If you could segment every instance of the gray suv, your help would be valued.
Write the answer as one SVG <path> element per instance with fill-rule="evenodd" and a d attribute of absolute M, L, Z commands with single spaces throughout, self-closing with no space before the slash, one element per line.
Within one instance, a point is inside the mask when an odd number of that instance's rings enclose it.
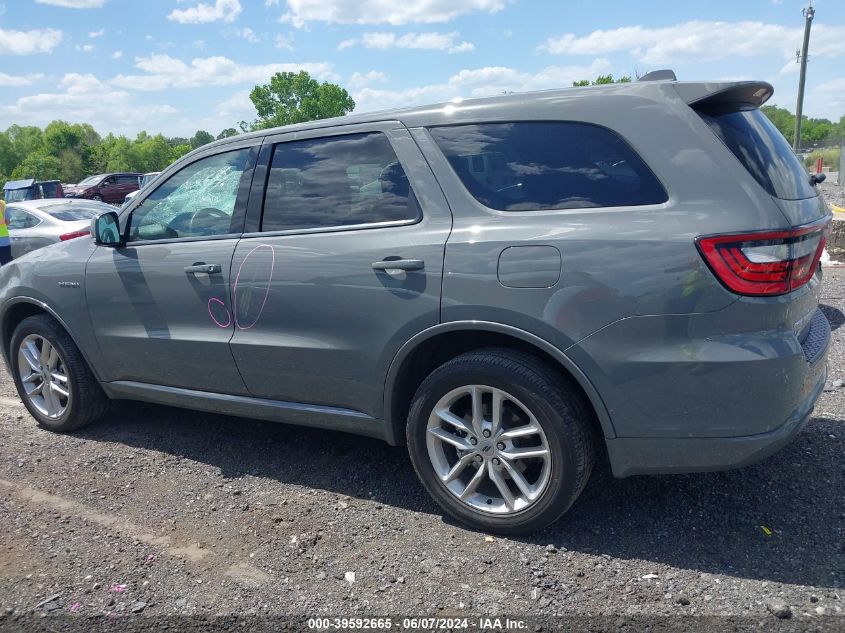
<path fill-rule="evenodd" d="M 496 533 L 523 533 L 545 527 L 568 509 L 585 486 L 597 457 L 606 456 L 615 476 L 706 471 L 743 466 L 768 456 L 789 441 L 807 421 L 825 382 L 830 327 L 818 307 L 821 255 L 831 214 L 785 140 L 758 109 L 773 91 L 762 82 L 691 83 L 649 78 L 635 83 L 512 95 L 301 124 L 227 139 L 199 149 L 170 167 L 124 208 L 95 219 L 91 239 L 77 239 L 29 254 L 0 269 L 0 322 L 4 354 L 22 400 L 38 423 L 51 431 L 72 431 L 105 415 L 111 399 L 127 399 L 351 432 L 406 446 L 421 481 L 445 511 L 467 524 Z"/>

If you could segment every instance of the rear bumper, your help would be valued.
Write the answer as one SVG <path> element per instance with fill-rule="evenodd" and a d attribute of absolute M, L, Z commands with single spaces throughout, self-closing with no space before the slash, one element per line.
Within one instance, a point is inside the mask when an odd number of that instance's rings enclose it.
<path fill-rule="evenodd" d="M 827 375 L 827 363 L 822 354 L 808 397 L 786 420 L 782 426 L 770 432 L 741 437 L 703 438 L 623 438 L 605 439 L 614 476 L 620 478 L 642 474 L 668 474 L 718 471 L 743 467 L 761 461 L 777 452 L 798 434 L 810 418 L 814 407 L 823 390 Z"/>

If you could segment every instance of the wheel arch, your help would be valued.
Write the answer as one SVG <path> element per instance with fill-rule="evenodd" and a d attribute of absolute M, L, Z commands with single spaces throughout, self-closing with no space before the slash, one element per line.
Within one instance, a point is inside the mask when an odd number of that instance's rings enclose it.
<path fill-rule="evenodd" d="M 0 336 L 2 336 L 2 354 L 6 362 L 7 366 L 11 367 L 10 350 L 11 339 L 15 329 L 26 318 L 41 314 L 46 314 L 55 320 L 71 338 L 94 376 L 99 380 L 99 376 L 90 359 L 72 331 L 61 317 L 47 304 L 31 297 L 19 296 L 11 299 L 7 302 L 0 318 Z"/>
<path fill-rule="evenodd" d="M 515 327 L 493 322 L 473 321 L 457 321 L 437 325 L 417 334 L 400 348 L 390 365 L 386 377 L 384 393 L 385 438 L 391 445 L 403 445 L 405 440 L 406 417 L 415 391 L 424 378 L 437 367 L 465 352 L 488 347 L 498 347 L 515 349 L 530 353 L 548 362 L 569 378 L 580 391 L 592 409 L 603 436 L 608 439 L 616 437 L 608 412 L 599 394 L 587 377 L 562 351 L 537 336 Z"/>

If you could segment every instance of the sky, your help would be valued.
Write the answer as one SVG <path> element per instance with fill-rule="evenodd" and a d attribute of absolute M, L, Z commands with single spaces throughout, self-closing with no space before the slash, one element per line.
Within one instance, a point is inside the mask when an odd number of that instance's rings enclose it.
<path fill-rule="evenodd" d="M 795 110 L 798 79 L 796 52 L 802 42 L 804 0 L 381 0 L 0 0 L 0 130 L 12 124 L 43 126 L 54 119 L 90 123 L 100 132 L 133 135 L 140 131 L 188 137 L 201 128 L 214 134 L 256 116 L 248 95 L 254 85 L 267 82 L 274 72 L 304 69 L 319 80 L 339 83 L 351 93 L 359 112 L 502 93 L 569 86 L 575 80 L 595 78 L 598 74 L 635 75 L 661 68 L 672 68 L 680 79 L 759 79 L 775 85 L 772 103 Z M 845 113 L 845 0 L 816 0 L 811 42 L 804 113 L 837 120 Z"/>

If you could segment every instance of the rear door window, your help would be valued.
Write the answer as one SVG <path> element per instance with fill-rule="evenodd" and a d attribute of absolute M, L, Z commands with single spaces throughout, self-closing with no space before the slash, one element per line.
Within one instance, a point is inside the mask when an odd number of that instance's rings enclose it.
<path fill-rule="evenodd" d="M 808 173 L 784 137 L 761 111 L 756 110 L 733 112 L 716 116 L 700 113 L 705 121 L 755 179 L 769 194 L 778 198 L 791 200 L 815 197 L 817 193 L 810 183 Z"/>
<path fill-rule="evenodd" d="M 329 137 L 283 143 L 275 146 L 265 195 L 262 231 L 276 231 L 331 228 L 416 220 L 421 214 L 406 174 L 386 136 L 378 132 Z"/>
<path fill-rule="evenodd" d="M 9 206 L 6 211 L 6 216 L 8 228 L 12 230 L 21 230 L 35 227 L 41 223 L 39 219 L 20 208 Z"/>
<path fill-rule="evenodd" d="M 432 136 L 469 192 L 480 202 L 490 208 L 508 211 L 627 206 L 659 204 L 667 201 L 667 194 L 655 176 L 631 147 L 615 133 L 603 127 L 585 123 L 561 122 L 523 122 L 464 125 L 430 128 Z"/>

